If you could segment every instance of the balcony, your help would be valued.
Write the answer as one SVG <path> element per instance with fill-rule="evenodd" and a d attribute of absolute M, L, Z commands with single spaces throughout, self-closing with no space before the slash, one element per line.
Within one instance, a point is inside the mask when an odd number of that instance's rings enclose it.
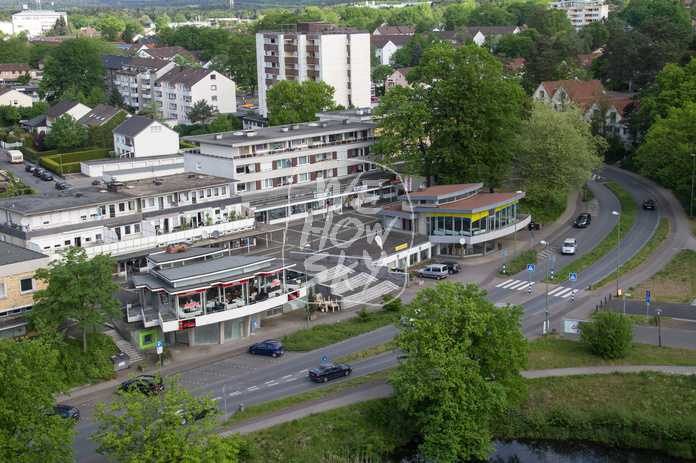
<path fill-rule="evenodd" d="M 151 85 L 147 84 L 144 84 L 140 87 L 144 90 L 149 90 L 151 89 Z"/>

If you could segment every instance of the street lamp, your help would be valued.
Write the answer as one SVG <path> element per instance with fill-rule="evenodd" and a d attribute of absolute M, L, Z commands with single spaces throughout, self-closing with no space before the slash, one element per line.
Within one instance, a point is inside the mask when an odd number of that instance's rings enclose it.
<path fill-rule="evenodd" d="M 631 297 L 631 294 L 624 293 L 623 296 L 623 314 L 625 317 L 626 300 L 626 296 Z"/>
<path fill-rule="evenodd" d="M 304 258 L 304 262 L 305 284 L 305 288 L 307 300 L 306 306 L 307 318 L 307 329 L 310 330 L 310 310 L 309 303 L 310 305 L 309 297 L 308 278 L 308 274 L 306 260 L 306 251 L 310 244 L 306 244 L 303 246 Z"/>
<path fill-rule="evenodd" d="M 61 177 L 64 181 L 63 172 L 62 157 L 62 153 L 59 153 L 59 160 L 61 167 Z"/>
<path fill-rule="evenodd" d="M 545 260 L 546 264 L 546 332 L 549 333 L 549 323 L 548 316 L 549 302 L 548 295 L 549 297 L 548 284 L 549 283 L 548 276 L 548 265 L 549 259 L 548 250 L 549 242 L 542 240 L 539 243 L 546 246 L 546 256 Z"/>
<path fill-rule="evenodd" d="M 516 258 L 516 238 L 517 222 L 517 218 L 519 210 L 519 202 L 517 199 L 517 195 L 522 194 L 522 191 L 517 191 L 515 192 L 516 196 L 516 203 L 513 208 L 514 214 L 514 250 L 513 259 Z"/>
<path fill-rule="evenodd" d="M 691 156 L 693 161 L 692 164 L 692 179 L 691 192 L 690 213 L 690 218 L 693 218 L 693 206 L 694 184 L 694 173 L 696 170 L 696 154 L 692 153 Z"/>
<path fill-rule="evenodd" d="M 620 294 L 619 283 L 620 272 L 619 269 L 620 243 L 620 219 L 621 213 L 616 211 L 612 211 L 612 214 L 618 216 L 619 218 L 617 232 L 617 278 L 616 282 L 617 292 L 617 296 Z"/>
<path fill-rule="evenodd" d="M 658 333 L 659 347 L 661 347 L 661 338 L 660 323 L 660 319 L 661 309 L 656 309 L 657 317 Z"/>

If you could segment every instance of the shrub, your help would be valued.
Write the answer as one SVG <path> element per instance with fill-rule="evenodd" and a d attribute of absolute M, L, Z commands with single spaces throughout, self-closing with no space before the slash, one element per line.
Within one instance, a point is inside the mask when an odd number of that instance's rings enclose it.
<path fill-rule="evenodd" d="M 366 323 L 371 322 L 375 317 L 375 312 L 371 311 L 367 311 L 365 307 L 355 312 L 357 313 L 358 318 L 361 322 Z"/>
<path fill-rule="evenodd" d="M 614 312 L 602 312 L 597 315 L 594 321 L 580 324 L 580 337 L 582 342 L 590 344 L 592 352 L 606 359 L 612 359 L 622 357 L 628 354 L 633 346 L 633 339 L 634 333 L 630 319 Z"/>
<path fill-rule="evenodd" d="M 400 298 L 397 298 L 390 294 L 382 294 L 382 302 L 383 300 L 382 308 L 385 310 L 395 312 L 400 312 L 402 308 L 402 302 Z"/>

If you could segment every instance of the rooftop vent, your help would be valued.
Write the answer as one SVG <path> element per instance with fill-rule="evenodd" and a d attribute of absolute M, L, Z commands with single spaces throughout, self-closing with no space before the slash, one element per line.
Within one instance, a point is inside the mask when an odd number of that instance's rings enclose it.
<path fill-rule="evenodd" d="M 171 244 L 167 246 L 166 251 L 168 253 L 170 253 L 183 252 L 187 250 L 187 245 L 185 244 L 175 243 L 177 244 Z"/>
<path fill-rule="evenodd" d="M 252 130 L 250 131 L 248 131 L 244 132 L 244 136 L 247 137 L 253 137 L 257 135 L 257 132 Z"/>
<path fill-rule="evenodd" d="M 219 134 L 215 134 L 214 137 L 214 139 L 218 140 L 222 139 L 222 135 L 220 132 Z"/>
<path fill-rule="evenodd" d="M 321 122 L 321 127 L 328 127 L 329 125 L 328 121 L 323 121 L 325 122 Z"/>
<path fill-rule="evenodd" d="M 294 130 L 298 130 L 300 129 L 300 125 L 299 124 L 295 124 L 291 126 L 291 129 Z"/>
<path fill-rule="evenodd" d="M 288 127 L 281 127 L 281 132 L 288 132 L 289 128 L 288 130 Z"/>

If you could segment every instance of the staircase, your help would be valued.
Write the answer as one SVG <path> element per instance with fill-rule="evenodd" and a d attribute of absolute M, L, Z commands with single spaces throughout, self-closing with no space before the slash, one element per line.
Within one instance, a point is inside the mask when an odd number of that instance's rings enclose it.
<path fill-rule="evenodd" d="M 323 271 L 316 274 L 314 277 L 315 280 L 320 283 L 330 282 L 347 274 L 354 273 L 354 270 L 346 266 L 340 264 L 336 266 Z"/>
<path fill-rule="evenodd" d="M 130 343 L 123 339 L 117 331 L 113 329 L 108 330 L 103 332 L 112 338 L 120 350 L 122 352 L 126 353 L 130 358 L 130 363 L 131 365 L 139 363 L 145 359 L 141 351 L 137 349 Z"/>
<path fill-rule="evenodd" d="M 384 281 L 376 285 L 371 286 L 359 292 L 357 292 L 348 296 L 344 296 L 342 302 L 342 309 L 344 310 L 373 301 L 377 299 L 381 299 L 382 294 L 383 295 L 399 289 L 400 287 L 389 281 Z"/>
<path fill-rule="evenodd" d="M 341 294 L 347 293 L 361 289 L 373 282 L 377 280 L 377 277 L 362 272 L 348 279 L 342 280 L 330 286 L 333 294 Z"/>

